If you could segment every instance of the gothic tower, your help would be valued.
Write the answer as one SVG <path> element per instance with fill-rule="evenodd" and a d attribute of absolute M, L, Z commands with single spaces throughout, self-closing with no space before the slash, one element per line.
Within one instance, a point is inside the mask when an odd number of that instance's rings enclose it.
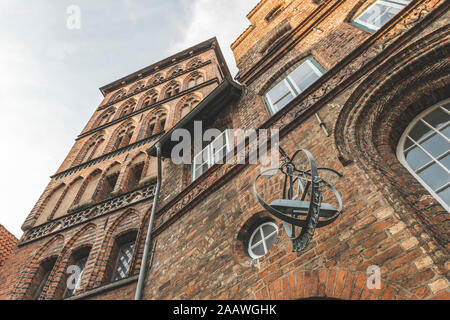
<path fill-rule="evenodd" d="M 124 279 L 133 286 L 140 267 L 142 249 L 134 245 L 145 236 L 144 227 L 148 220 L 155 188 L 156 160 L 145 152 L 157 139 L 188 113 L 226 78 L 231 78 L 216 39 L 213 38 L 149 66 L 100 88 L 104 98 L 79 136 L 65 159 L 22 226 L 24 234 L 20 241 L 18 250 L 8 263 L 15 270 L 22 270 L 20 274 L 1 275 L 5 281 L 0 281 L 0 298 L 19 299 L 58 299 L 71 297 L 112 282 L 117 283 Z M 69 289 L 66 285 L 69 275 L 66 268 L 71 265 L 78 266 L 81 274 L 75 288 Z"/>

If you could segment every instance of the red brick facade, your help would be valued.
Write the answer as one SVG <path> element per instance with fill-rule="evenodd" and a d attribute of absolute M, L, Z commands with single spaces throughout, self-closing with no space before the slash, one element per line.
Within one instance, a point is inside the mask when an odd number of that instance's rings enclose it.
<path fill-rule="evenodd" d="M 13 252 L 16 247 L 19 240 L 12 234 L 2 225 L 0 223 L 0 269 L 5 263 L 5 262 L 8 258 Z"/>
<path fill-rule="evenodd" d="M 205 114 L 211 109 L 203 124 L 204 128 L 280 129 L 280 146 L 289 153 L 301 148 L 309 149 L 319 164 L 341 171 L 343 178 L 330 179 L 343 196 L 344 214 L 331 225 L 317 230 L 305 251 L 295 253 L 281 223 L 262 208 L 254 196 L 252 183 L 261 170 L 260 165 L 214 165 L 191 183 L 191 165 L 176 165 L 165 155 L 163 161 L 163 181 L 152 234 L 154 250 L 143 290 L 143 299 L 296 299 L 314 297 L 353 299 L 449 299 L 448 212 L 402 165 L 395 154 L 399 140 L 409 123 L 424 110 L 450 97 L 450 54 L 449 3 L 437 0 L 414 0 L 376 32 L 370 33 L 351 22 L 371 1 L 287 1 L 261 0 L 247 16 L 252 24 L 232 45 L 239 70 L 236 79 L 243 87 L 233 83 L 216 42 L 212 40 L 189 49 L 102 88 L 105 97 L 23 226 L 25 233 L 15 253 L 7 262 L 8 273 L 0 270 L 0 299 L 31 299 L 48 261 L 56 261 L 39 299 L 61 299 L 67 276 L 65 272 L 79 249 L 90 253 L 75 299 L 133 299 L 151 208 L 156 170 L 155 158 L 146 153 L 163 135 L 159 123 L 165 116 L 165 131 L 178 124 L 183 104 L 192 93 L 198 94 Z M 304 60 L 312 56 L 326 73 L 274 115 L 270 114 L 263 95 Z M 278 240 L 266 255 L 256 260 L 251 260 L 246 248 L 250 233 L 260 222 L 272 220 L 279 225 Z M 128 277 L 115 283 L 110 281 L 118 239 L 132 231 L 137 236 Z M 281 183 L 256 185 L 268 202 L 280 197 Z M 367 285 L 367 267 L 377 265 L 381 272 L 381 288 L 372 290 Z M 142 177 L 135 188 L 129 189 L 130 170 L 142 160 L 144 164 Z M 189 89 L 189 79 L 181 78 L 196 71 L 203 72 L 204 82 Z M 144 105 L 145 96 L 156 82 L 158 93 L 156 105 Z M 166 98 L 175 79 L 179 79 L 180 93 Z M 118 150 L 112 146 L 127 132 L 133 132 L 130 141 L 121 140 Z M 319 113 L 330 135 L 325 135 L 314 114 Z M 111 175 L 118 178 L 112 191 L 106 183 Z M 147 131 L 153 120 L 155 124 L 152 136 Z M 136 105 L 134 111 L 126 112 L 128 105 Z M 201 62 L 194 64 L 194 57 L 201 57 Z M 159 73 L 167 80 L 156 80 Z M 216 99 L 209 106 L 206 98 Z"/>

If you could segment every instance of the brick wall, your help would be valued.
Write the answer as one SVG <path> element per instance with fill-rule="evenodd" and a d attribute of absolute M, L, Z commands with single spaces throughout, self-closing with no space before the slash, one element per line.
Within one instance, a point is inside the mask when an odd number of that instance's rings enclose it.
<path fill-rule="evenodd" d="M 15 249 L 18 242 L 18 239 L 12 234 L 2 225 L 0 223 L 0 267 L 2 267 L 5 263 L 5 262 Z"/>

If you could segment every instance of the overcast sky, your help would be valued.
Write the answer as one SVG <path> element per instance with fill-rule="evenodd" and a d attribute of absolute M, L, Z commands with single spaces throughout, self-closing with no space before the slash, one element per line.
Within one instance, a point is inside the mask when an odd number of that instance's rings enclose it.
<path fill-rule="evenodd" d="M 44 189 L 74 143 L 74 139 L 80 132 L 102 99 L 98 88 L 182 50 L 216 36 L 234 77 L 237 71 L 231 50 L 229 45 L 250 25 L 245 16 L 259 0 L 62 0 L 0 0 L 0 116 L 3 132 L 0 136 L 2 148 L 0 162 L 3 173 L 0 180 L 2 207 L 0 214 L 0 223 L 19 238 L 22 233 L 20 227 Z M 81 29 L 67 29 L 67 8 L 71 5 L 77 5 L 81 10 Z"/>

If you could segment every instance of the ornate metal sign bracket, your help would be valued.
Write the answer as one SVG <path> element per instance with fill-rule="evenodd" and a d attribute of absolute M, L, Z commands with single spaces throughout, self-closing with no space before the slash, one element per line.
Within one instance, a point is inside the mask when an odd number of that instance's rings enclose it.
<path fill-rule="evenodd" d="M 255 179 L 253 189 L 255 195 L 260 204 L 274 216 L 282 220 L 285 230 L 291 241 L 294 252 L 299 252 L 305 249 L 310 242 L 316 228 L 320 228 L 328 225 L 335 221 L 341 214 L 343 208 L 342 199 L 338 191 L 318 174 L 319 171 L 328 171 L 334 173 L 339 177 L 343 177 L 339 172 L 331 168 L 317 166 L 311 153 L 305 149 L 298 149 L 290 158 L 280 146 L 279 148 L 282 158 L 282 165 L 278 168 L 267 169 L 261 172 Z M 283 194 L 282 199 L 278 199 L 273 201 L 269 204 L 264 201 L 257 191 L 256 184 L 260 177 L 265 176 L 267 180 L 274 176 L 277 172 L 281 172 L 284 176 Z M 338 208 L 328 203 L 322 201 L 323 195 L 322 190 L 324 186 L 333 194 L 337 201 Z M 304 154 L 304 160 L 296 165 L 294 163 L 295 159 L 299 154 Z M 310 166 L 307 169 L 301 170 L 297 167 L 306 163 Z M 300 228 L 299 233 L 295 228 Z"/>

